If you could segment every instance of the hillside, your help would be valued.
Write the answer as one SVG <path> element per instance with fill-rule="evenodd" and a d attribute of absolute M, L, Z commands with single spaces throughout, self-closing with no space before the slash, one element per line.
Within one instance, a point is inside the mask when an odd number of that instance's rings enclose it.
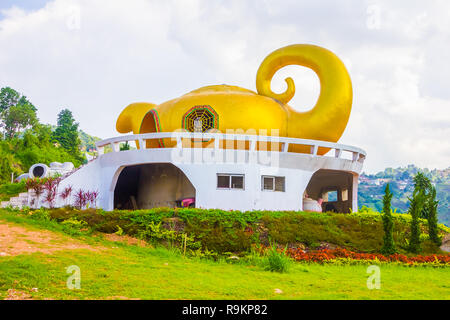
<path fill-rule="evenodd" d="M 81 150 L 86 151 L 93 151 L 95 148 L 95 142 L 96 142 L 102 139 L 94 136 L 92 136 L 81 130 L 79 130 L 79 135 L 81 142 Z"/>
<path fill-rule="evenodd" d="M 387 168 L 383 171 L 375 174 L 368 174 L 362 173 L 359 180 L 360 181 L 358 194 L 360 207 L 365 206 L 380 211 L 382 210 L 382 199 L 384 192 L 384 188 L 388 182 L 394 195 L 392 201 L 392 208 L 403 213 L 407 211 L 409 206 L 407 197 L 411 197 L 414 187 L 413 177 L 417 172 L 422 171 L 431 181 L 437 190 L 437 200 L 439 201 L 438 212 L 438 216 L 439 222 L 450 226 L 450 167 L 443 170 L 437 170 L 421 169 L 413 165 L 408 165 L 407 167 L 401 168 Z"/>

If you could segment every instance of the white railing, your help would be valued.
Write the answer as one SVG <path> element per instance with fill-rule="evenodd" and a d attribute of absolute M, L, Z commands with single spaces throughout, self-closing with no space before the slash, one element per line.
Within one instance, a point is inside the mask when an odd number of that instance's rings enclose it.
<path fill-rule="evenodd" d="M 107 139 L 96 142 L 96 146 L 99 156 L 103 155 L 105 146 L 110 146 L 113 152 L 120 152 L 120 143 L 135 141 L 139 142 L 140 149 L 135 151 L 146 150 L 146 140 L 171 139 L 172 142 L 176 142 L 175 148 L 187 148 L 183 146 L 182 139 L 194 139 L 198 141 L 214 140 L 214 149 L 220 149 L 220 140 L 234 141 L 249 141 L 249 151 L 256 151 L 257 142 L 268 142 L 281 144 L 281 153 L 287 153 L 290 145 L 310 146 L 310 150 L 309 155 L 318 156 L 317 152 L 319 148 L 326 148 L 331 149 L 327 154 L 334 149 L 334 158 L 342 158 L 343 152 L 348 152 L 352 154 L 351 160 L 363 162 L 366 156 L 366 152 L 359 148 L 351 146 L 324 141 L 274 136 L 265 136 L 238 134 L 208 133 L 176 132 L 162 132 L 158 133 L 150 133 L 121 136 Z M 195 148 L 200 145 L 194 143 Z M 234 142 L 230 144 L 234 147 Z M 277 149 L 273 152 L 279 152 Z"/>

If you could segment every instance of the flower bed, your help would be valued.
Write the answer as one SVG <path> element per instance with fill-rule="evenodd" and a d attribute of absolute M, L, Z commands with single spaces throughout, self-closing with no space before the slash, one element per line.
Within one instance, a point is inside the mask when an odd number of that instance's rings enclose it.
<path fill-rule="evenodd" d="M 320 263 L 332 263 L 336 262 L 343 263 L 347 262 L 350 263 L 354 262 L 397 263 L 413 266 L 418 265 L 446 266 L 450 266 L 450 255 L 446 254 L 433 255 L 423 256 L 421 255 L 409 257 L 402 254 L 396 254 L 385 256 L 380 254 L 362 253 L 358 253 L 341 248 L 317 250 L 307 252 L 299 248 L 286 249 L 286 254 L 296 261 L 300 261 Z"/>

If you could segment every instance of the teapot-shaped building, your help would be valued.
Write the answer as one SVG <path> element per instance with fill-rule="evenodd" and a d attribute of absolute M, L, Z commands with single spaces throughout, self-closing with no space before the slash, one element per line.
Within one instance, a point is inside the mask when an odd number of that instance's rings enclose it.
<path fill-rule="evenodd" d="M 362 149 L 337 143 L 346 127 L 352 107 L 352 87 L 349 74 L 340 59 L 329 50 L 313 45 L 300 44 L 285 47 L 272 52 L 262 63 L 257 73 L 256 84 L 257 92 L 234 86 L 218 85 L 204 87 L 158 105 L 151 103 L 133 103 L 123 110 L 116 123 L 117 131 L 125 135 L 97 142 L 98 156 L 80 169 L 65 177 L 60 183 L 59 190 L 69 186 L 76 189 L 99 190 L 98 206 L 107 210 L 120 209 L 141 209 L 159 207 L 192 206 L 200 208 L 217 208 L 229 210 L 329 210 L 344 212 L 357 209 L 358 177 L 366 155 Z M 271 91 L 271 79 L 279 68 L 293 64 L 308 67 L 316 72 L 320 80 L 321 89 L 317 104 L 308 112 L 298 112 L 287 104 L 294 97 L 295 89 L 293 79 L 287 78 L 287 91 L 278 94 Z M 122 143 L 135 144 L 136 148 L 124 148 Z"/>

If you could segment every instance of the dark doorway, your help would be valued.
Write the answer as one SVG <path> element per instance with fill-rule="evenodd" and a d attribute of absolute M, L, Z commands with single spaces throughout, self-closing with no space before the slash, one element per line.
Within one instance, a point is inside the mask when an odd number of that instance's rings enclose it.
<path fill-rule="evenodd" d="M 126 167 L 122 171 L 119 176 L 114 192 L 114 209 L 126 209 L 131 210 L 142 209 L 146 209 L 158 207 L 175 207 L 180 204 L 183 199 L 195 199 L 195 189 L 192 184 L 183 172 L 177 167 L 169 163 L 156 163 L 154 164 L 146 164 Z"/>

